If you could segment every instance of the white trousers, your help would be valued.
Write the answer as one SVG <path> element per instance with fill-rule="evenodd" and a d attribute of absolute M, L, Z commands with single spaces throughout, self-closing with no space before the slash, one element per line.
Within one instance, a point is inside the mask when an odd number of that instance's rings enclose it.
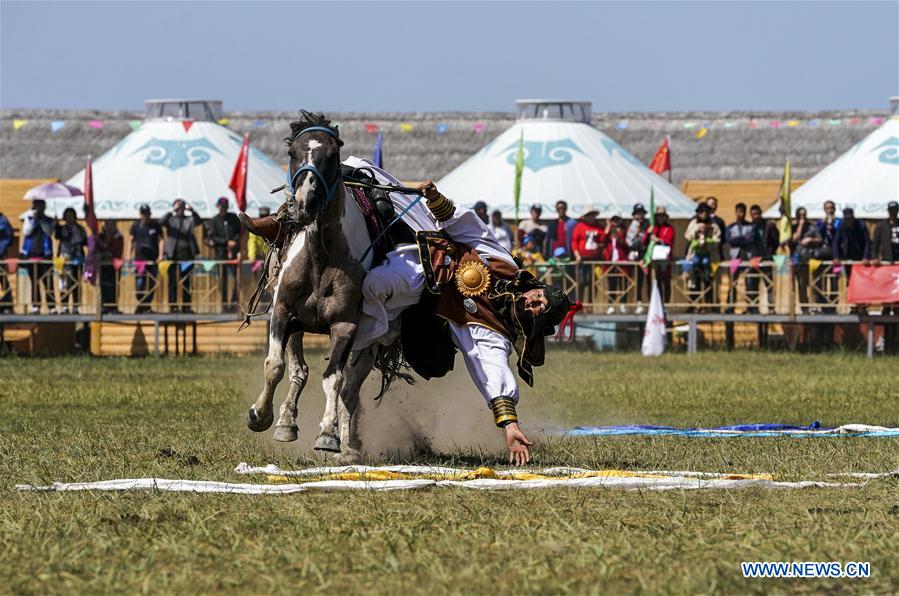
<path fill-rule="evenodd" d="M 424 274 L 417 247 L 406 245 L 388 254 L 385 262 L 368 272 L 363 283 L 363 305 L 354 346 L 355 350 L 365 348 L 388 336 L 393 324 L 405 308 L 417 304 L 424 289 Z M 479 325 L 458 325 L 449 321 L 453 342 L 462 354 L 468 371 L 475 385 L 488 403 L 496 397 L 510 397 L 517 402 L 519 393 L 516 378 L 509 365 L 512 346 L 510 340 L 500 333 Z"/>

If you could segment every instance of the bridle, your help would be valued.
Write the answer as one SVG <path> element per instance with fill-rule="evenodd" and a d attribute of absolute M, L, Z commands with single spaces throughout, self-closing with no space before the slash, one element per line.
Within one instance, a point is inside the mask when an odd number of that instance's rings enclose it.
<path fill-rule="evenodd" d="M 314 164 L 305 163 L 292 174 L 288 165 L 287 184 L 292 196 L 296 192 L 295 183 L 300 174 L 304 172 L 309 172 L 317 178 L 319 182 L 325 190 L 325 200 L 322 208 L 328 204 L 334 197 L 338 188 L 342 181 L 341 168 L 338 166 L 336 175 L 334 181 L 329 184 L 321 172 Z M 318 126 L 314 126 L 303 129 L 299 132 L 291 139 L 291 143 L 295 142 L 301 135 L 311 132 L 324 132 L 336 140 L 338 140 L 338 133 L 329 127 Z"/>

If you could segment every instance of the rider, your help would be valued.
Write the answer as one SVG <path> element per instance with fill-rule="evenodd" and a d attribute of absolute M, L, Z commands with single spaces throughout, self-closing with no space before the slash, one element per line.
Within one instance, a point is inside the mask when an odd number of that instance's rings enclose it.
<path fill-rule="evenodd" d="M 544 339 L 569 311 L 569 300 L 561 291 L 547 286 L 519 268 L 507 250 L 499 245 L 485 224 L 473 211 L 456 206 L 439 192 L 433 182 L 429 181 L 419 186 L 430 214 L 433 230 L 416 233 L 416 244 L 402 244 L 387 255 L 386 260 L 368 272 L 363 283 L 364 299 L 354 349 L 362 349 L 379 341 L 392 343 L 402 314 L 404 357 L 417 372 L 426 378 L 442 376 L 452 368 L 453 346 L 461 351 L 471 378 L 493 411 L 495 423 L 504 430 L 511 463 L 522 465 L 530 461 L 530 442 L 519 426 L 516 410 L 519 393 L 516 379 L 509 365 L 509 358 L 514 346 L 518 354 L 518 374 L 529 386 L 533 381 L 532 366 L 541 366 L 544 360 Z M 242 218 L 247 228 L 273 243 L 280 227 L 275 217 L 254 219 Z"/>

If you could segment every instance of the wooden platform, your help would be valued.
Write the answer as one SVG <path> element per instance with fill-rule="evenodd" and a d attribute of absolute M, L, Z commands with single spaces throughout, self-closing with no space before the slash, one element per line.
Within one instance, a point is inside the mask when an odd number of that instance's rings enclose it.
<path fill-rule="evenodd" d="M 143 356 L 156 354 L 165 355 L 251 354 L 263 352 L 267 347 L 267 326 L 264 322 L 257 322 L 238 333 L 239 322 L 109 322 L 91 322 L 91 354 L 98 356 Z M 328 336 L 308 335 L 304 337 L 304 346 L 308 348 L 321 348 L 328 345 Z"/>

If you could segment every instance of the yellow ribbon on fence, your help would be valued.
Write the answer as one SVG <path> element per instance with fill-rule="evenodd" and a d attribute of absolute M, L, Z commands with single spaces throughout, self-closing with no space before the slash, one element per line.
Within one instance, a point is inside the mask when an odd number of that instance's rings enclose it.
<path fill-rule="evenodd" d="M 711 276 L 713 277 L 715 276 L 717 272 L 719 267 L 719 263 L 717 262 L 712 262 L 711 265 Z"/>
<path fill-rule="evenodd" d="M 160 275 L 164 277 L 167 276 L 169 269 L 173 262 L 169 260 L 163 260 L 158 263 L 158 268 Z"/>
<path fill-rule="evenodd" d="M 53 259 L 53 267 L 58 273 L 62 273 L 67 259 L 63 256 L 58 256 Z"/>
<path fill-rule="evenodd" d="M 818 259 L 814 259 L 812 258 L 810 259 L 809 260 L 809 269 L 811 273 L 813 273 L 822 265 L 822 261 Z"/>

